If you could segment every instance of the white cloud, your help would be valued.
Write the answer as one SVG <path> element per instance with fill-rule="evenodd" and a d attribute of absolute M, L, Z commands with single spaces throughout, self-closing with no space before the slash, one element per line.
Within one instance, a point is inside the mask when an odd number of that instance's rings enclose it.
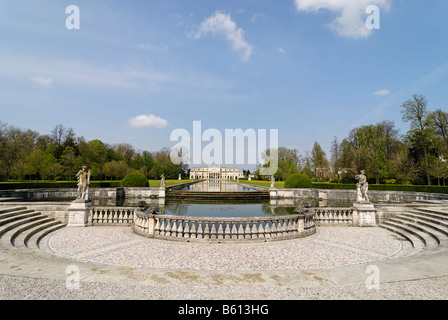
<path fill-rule="evenodd" d="M 32 81 L 37 84 L 43 87 L 50 87 L 53 82 L 54 81 L 50 78 L 32 77 L 31 80 Z"/>
<path fill-rule="evenodd" d="M 375 91 L 374 94 L 375 95 L 383 96 L 391 94 L 389 93 L 391 92 L 387 89 L 383 89 L 381 90 Z"/>
<path fill-rule="evenodd" d="M 198 29 L 198 31 L 193 34 L 194 38 L 197 39 L 201 38 L 202 36 L 210 33 L 214 35 L 219 35 L 224 36 L 226 40 L 230 43 L 234 51 L 239 52 L 241 60 L 244 62 L 247 62 L 252 54 L 253 48 L 250 44 L 246 42 L 243 35 L 244 33 L 243 29 L 237 27 L 237 24 L 231 19 L 230 15 L 219 12 L 216 13 L 201 23 Z"/>
<path fill-rule="evenodd" d="M 257 13 L 253 15 L 251 19 L 252 24 L 253 23 L 256 23 L 256 20 L 258 20 L 258 18 L 265 18 L 267 17 L 263 14 L 261 14 Z"/>
<path fill-rule="evenodd" d="M 353 38 L 355 39 L 368 37 L 372 32 L 365 25 L 368 14 L 366 14 L 366 8 L 370 5 L 376 5 L 383 10 L 388 10 L 392 1 L 393 0 L 294 0 L 297 11 L 310 12 L 316 12 L 320 10 L 328 10 L 340 14 L 327 26 L 333 31 L 343 37 Z"/>
<path fill-rule="evenodd" d="M 278 51 L 283 54 L 284 52 L 285 54 L 285 48 L 284 50 L 281 46 L 279 49 L 278 47 Z"/>
<path fill-rule="evenodd" d="M 151 114 L 147 115 L 140 115 L 133 118 L 129 119 L 129 123 L 132 127 L 139 128 L 145 127 L 156 128 L 166 128 L 168 124 L 166 120 Z"/>

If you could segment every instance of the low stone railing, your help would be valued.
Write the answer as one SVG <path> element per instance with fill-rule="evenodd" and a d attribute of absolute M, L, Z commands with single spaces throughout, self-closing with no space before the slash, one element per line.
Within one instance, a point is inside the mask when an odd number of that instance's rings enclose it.
<path fill-rule="evenodd" d="M 137 234 L 151 238 L 175 240 L 188 241 L 213 241 L 217 242 L 236 241 L 254 241 L 283 240 L 304 237 L 314 234 L 316 230 L 314 219 L 314 213 L 300 214 L 287 216 L 265 217 L 235 218 L 188 217 L 160 215 L 148 214 L 136 209 L 135 214 L 135 221 L 133 229 Z"/>
<path fill-rule="evenodd" d="M 340 225 L 342 226 L 353 225 L 353 208 L 313 208 L 315 215 L 314 219 L 317 226 L 334 225 Z"/>
<path fill-rule="evenodd" d="M 354 225 L 353 208 L 313 208 L 314 214 L 266 217 L 242 218 L 217 218 L 185 217 L 162 215 L 149 215 L 142 212 L 135 207 L 91 207 L 91 225 L 131 225 L 135 222 L 134 230 L 138 233 L 149 237 L 168 238 L 219 240 L 271 239 L 282 239 L 299 237 L 315 233 L 315 226 L 350 226 Z M 153 225 L 149 230 L 151 222 Z"/>
<path fill-rule="evenodd" d="M 106 225 L 127 224 L 132 224 L 134 221 L 134 211 L 137 209 L 134 207 L 92 207 L 91 218 L 91 225 Z"/>

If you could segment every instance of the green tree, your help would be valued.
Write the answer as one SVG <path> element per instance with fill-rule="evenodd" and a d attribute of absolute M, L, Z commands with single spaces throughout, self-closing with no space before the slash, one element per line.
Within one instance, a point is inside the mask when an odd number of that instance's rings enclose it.
<path fill-rule="evenodd" d="M 445 112 L 440 109 L 433 111 L 429 114 L 428 119 L 430 125 L 433 129 L 433 130 L 437 135 L 443 139 L 444 143 L 442 150 L 445 154 L 446 155 L 448 155 L 448 112 Z"/>
<path fill-rule="evenodd" d="M 425 97 L 421 95 L 413 95 L 413 97 L 405 102 L 401 105 L 402 111 L 402 119 L 406 122 L 410 122 L 410 128 L 414 137 L 414 143 L 417 150 L 421 150 L 423 155 L 422 160 L 417 155 L 418 161 L 423 161 L 421 167 L 423 167 L 427 180 L 427 184 L 431 186 L 431 181 L 429 169 L 428 150 L 428 146 L 430 138 L 428 115 L 427 106 L 427 101 Z"/>
<path fill-rule="evenodd" d="M 329 169 L 329 162 L 327 159 L 326 154 L 323 150 L 318 142 L 315 142 L 311 153 L 312 161 L 313 162 L 315 175 L 320 179 L 324 178 L 324 173 L 318 171 L 328 171 Z"/>
<path fill-rule="evenodd" d="M 58 175 L 62 172 L 63 168 L 62 166 L 52 154 L 47 154 L 45 157 L 43 164 L 42 171 L 42 175 L 45 177 L 49 180 L 55 180 Z"/>
<path fill-rule="evenodd" d="M 75 175 L 77 171 L 76 162 L 76 157 L 75 149 L 69 146 L 66 146 L 62 154 L 61 159 L 62 164 L 64 173 L 68 177 L 69 181 L 71 181 L 73 176 Z"/>
<path fill-rule="evenodd" d="M 42 150 L 38 149 L 36 149 L 27 156 L 26 159 L 28 171 L 28 173 L 35 176 L 37 181 L 39 181 L 42 176 L 44 167 L 44 163 L 46 158 L 46 154 Z"/>
<path fill-rule="evenodd" d="M 442 159 L 437 157 L 431 156 L 429 160 L 429 169 L 431 176 L 437 178 L 438 182 L 438 186 L 440 186 L 440 180 L 448 177 L 448 165 Z"/>
<path fill-rule="evenodd" d="M 342 150 L 341 143 L 339 142 L 337 137 L 334 137 L 331 143 L 331 150 L 330 148 L 331 154 L 331 164 L 335 170 L 336 171 L 340 168 L 342 168 L 341 158 L 342 156 Z"/>
<path fill-rule="evenodd" d="M 417 177 L 418 173 L 418 169 L 416 165 L 410 155 L 409 152 L 408 146 L 403 143 L 398 152 L 394 154 L 390 160 L 389 159 L 390 176 L 396 179 L 403 184 L 409 184 Z"/>

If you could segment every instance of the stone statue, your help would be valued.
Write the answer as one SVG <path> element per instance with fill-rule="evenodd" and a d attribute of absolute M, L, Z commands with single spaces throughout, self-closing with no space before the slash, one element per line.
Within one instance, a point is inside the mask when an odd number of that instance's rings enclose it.
<path fill-rule="evenodd" d="M 89 191 L 90 177 L 91 173 L 90 169 L 88 170 L 86 166 L 83 166 L 81 170 L 78 172 L 76 176 L 78 180 L 78 183 L 77 200 L 83 200 L 88 201 L 89 199 Z"/>
<path fill-rule="evenodd" d="M 364 203 L 370 203 L 369 198 L 367 194 L 368 188 L 368 184 L 366 176 L 364 170 L 361 170 L 359 175 L 354 176 L 358 182 L 357 183 L 357 202 Z"/>
<path fill-rule="evenodd" d="M 275 179 L 273 175 L 271 177 L 271 183 L 270 188 L 275 188 Z"/>
<path fill-rule="evenodd" d="M 311 207 L 311 203 L 307 201 L 301 201 L 295 209 L 294 212 L 297 214 L 305 214 L 314 212 L 313 208 L 312 210 Z"/>
<path fill-rule="evenodd" d="M 161 176 L 161 181 L 160 188 L 164 188 L 165 186 L 165 177 L 163 173 Z"/>

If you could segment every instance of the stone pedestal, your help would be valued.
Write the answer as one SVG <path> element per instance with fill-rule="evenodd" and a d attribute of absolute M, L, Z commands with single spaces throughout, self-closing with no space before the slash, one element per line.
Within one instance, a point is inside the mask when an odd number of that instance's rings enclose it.
<path fill-rule="evenodd" d="M 366 202 L 358 202 L 353 204 L 353 225 L 362 227 L 367 226 L 375 226 L 377 225 L 376 221 L 377 211 L 372 203 Z"/>
<path fill-rule="evenodd" d="M 166 189 L 165 187 L 161 187 L 159 188 L 158 197 L 161 198 L 165 198 L 166 194 Z"/>
<path fill-rule="evenodd" d="M 68 209 L 69 216 L 69 220 L 67 226 L 68 227 L 86 227 L 92 224 L 91 218 L 92 220 L 91 213 L 92 204 L 90 201 L 80 200 L 73 201 Z"/>
<path fill-rule="evenodd" d="M 270 199 L 276 199 L 277 197 L 277 189 L 275 188 L 270 188 L 269 191 L 270 195 Z"/>

